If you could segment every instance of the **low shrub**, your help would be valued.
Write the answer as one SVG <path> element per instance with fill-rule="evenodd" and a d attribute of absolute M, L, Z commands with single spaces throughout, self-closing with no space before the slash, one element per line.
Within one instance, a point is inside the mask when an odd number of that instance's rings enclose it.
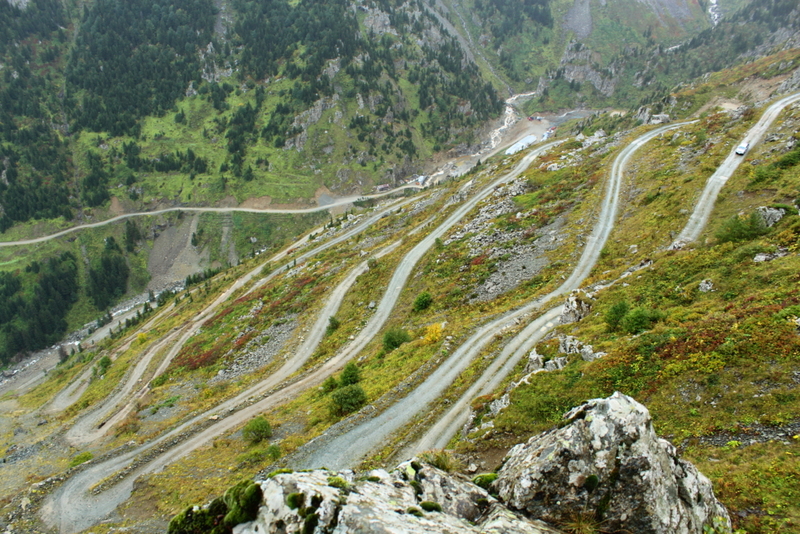
<path fill-rule="evenodd" d="M 257 416 L 246 424 L 242 431 L 242 435 L 244 439 L 252 444 L 256 444 L 269 438 L 272 436 L 272 429 L 270 423 L 262 416 Z"/>
<path fill-rule="evenodd" d="M 447 472 L 453 472 L 461 470 L 462 466 L 461 462 L 454 456 L 448 452 L 443 450 L 433 450 L 422 453 L 420 459 L 432 466 Z"/>
<path fill-rule="evenodd" d="M 411 337 L 409 333 L 401 328 L 391 328 L 385 332 L 383 339 L 383 346 L 386 351 L 390 352 L 405 343 L 411 340 Z"/>
<path fill-rule="evenodd" d="M 70 462 L 69 467 L 75 467 L 89 461 L 93 459 L 93 454 L 89 451 L 84 451 L 74 456 Z"/>
<path fill-rule="evenodd" d="M 441 512 L 442 508 L 440 504 L 430 501 L 421 501 L 420 506 L 424 511 L 429 512 Z"/>
<path fill-rule="evenodd" d="M 416 312 L 420 312 L 425 310 L 431 306 L 433 299 L 430 293 L 425 291 L 418 295 L 414 301 L 413 306 L 413 310 Z"/>
<path fill-rule="evenodd" d="M 366 393 L 360 386 L 353 384 L 337 389 L 332 395 L 330 409 L 333 415 L 338 416 L 343 416 L 354 412 L 361 408 L 366 403 L 367 399 Z"/>
<path fill-rule="evenodd" d="M 496 480 L 498 476 L 497 473 L 486 473 L 484 474 L 480 474 L 476 476 L 472 479 L 472 482 L 483 489 L 489 491 L 492 483 Z"/>
<path fill-rule="evenodd" d="M 765 234 L 770 230 L 758 213 L 752 212 L 748 218 L 742 218 L 736 215 L 725 221 L 720 229 L 716 232 L 715 236 L 720 243 L 750 240 Z"/>
<path fill-rule="evenodd" d="M 340 376 L 339 382 L 339 386 L 343 387 L 355 384 L 359 382 L 361 378 L 360 370 L 355 362 L 349 361 L 345 366 Z"/>

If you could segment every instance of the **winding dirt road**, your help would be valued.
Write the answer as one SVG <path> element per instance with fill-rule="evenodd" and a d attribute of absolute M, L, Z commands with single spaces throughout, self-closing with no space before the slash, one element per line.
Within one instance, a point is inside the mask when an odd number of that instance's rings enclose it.
<path fill-rule="evenodd" d="M 165 372 L 172 360 L 209 317 L 236 292 L 247 285 L 262 272 L 265 265 L 277 261 L 285 256 L 285 251 L 256 266 L 235 282 L 210 304 L 181 327 L 174 329 L 146 351 L 133 368 L 132 372 L 128 373 L 122 386 L 117 388 L 94 409 L 80 417 L 67 431 L 66 438 L 71 445 L 81 447 L 100 439 L 116 424 L 124 419 L 135 406 L 137 401 L 149 391 L 149 381 L 144 384 L 140 383 L 153 358 L 165 348 L 169 349 L 150 378 L 154 378 Z M 405 205 L 417 199 L 405 199 L 385 206 L 338 236 L 304 253 L 296 258 L 297 263 L 301 263 L 325 250 L 343 242 L 366 229 L 390 211 Z M 275 269 L 252 285 L 245 294 L 249 294 L 279 274 L 285 272 L 288 263 Z M 75 393 L 71 393 L 69 398 L 75 401 Z M 321 339 L 325 329 L 317 336 Z M 150 327 L 138 330 L 147 332 Z M 135 340 L 136 332 L 130 338 Z M 67 389 L 75 388 L 71 384 Z M 290 374 L 297 370 L 293 369 Z"/>
<path fill-rule="evenodd" d="M 670 249 L 680 249 L 689 243 L 695 241 L 703 231 L 714 208 L 716 200 L 721 190 L 740 164 L 744 161 L 744 157 L 736 154 L 733 147 L 730 153 L 709 179 L 693 211 L 687 224 L 671 245 Z M 769 106 L 755 126 L 748 131 L 742 142 L 746 141 L 750 143 L 749 151 L 762 139 L 767 130 L 785 107 L 800 100 L 800 92 L 781 99 Z"/>
<path fill-rule="evenodd" d="M 224 433 L 231 431 L 250 418 L 319 384 L 362 350 L 378 333 L 388 318 L 414 266 L 435 241 L 469 212 L 479 200 L 490 194 L 495 185 L 516 176 L 523 171 L 537 155 L 555 144 L 551 143 L 526 156 L 511 173 L 495 181 L 454 211 L 444 223 L 428 235 L 405 256 L 396 270 L 384 295 L 368 323 L 345 349 L 313 372 L 253 403 L 253 400 L 279 387 L 303 365 L 312 352 L 312 333 L 302 347 L 290 361 L 270 377 L 232 399 L 224 402 L 207 412 L 194 417 L 153 441 L 125 454 L 86 469 L 68 480 L 47 499 L 42 509 L 42 516 L 46 522 L 66 533 L 76 532 L 90 526 L 105 517 L 119 504 L 130 496 L 134 479 L 142 474 L 156 471 Z M 88 488 L 115 472 L 126 469 L 128 476 L 98 497 L 86 494 Z M 197 325 L 210 314 L 210 310 L 226 300 L 237 289 L 245 284 L 260 270 L 257 268 L 241 279 L 195 319 Z M 166 450 L 165 443 L 173 441 L 199 423 L 207 423 L 210 416 L 224 416 L 184 441 L 178 446 Z M 299 257 L 299 262 L 355 234 L 358 228 L 354 228 L 341 236 Z M 154 450 L 165 451 L 144 465 L 131 469 L 130 465 L 137 457 Z M 323 312 L 318 318 L 314 331 L 321 337 L 330 312 Z M 382 216 L 380 213 L 359 225 L 364 228 Z M 278 269 L 252 287 L 257 287 L 282 269 Z M 335 296 L 339 303 L 347 289 Z"/>
<path fill-rule="evenodd" d="M 61 532 L 77 532 L 91 526 L 104 518 L 119 504 L 130 497 L 135 477 L 156 471 L 205 444 L 211 439 L 229 431 L 274 404 L 285 400 L 309 387 L 307 380 L 291 389 L 253 404 L 252 400 L 281 385 L 303 365 L 316 349 L 324 334 L 328 318 L 336 313 L 347 292 L 360 274 L 369 269 L 366 260 L 351 271 L 330 295 L 314 326 L 304 342 L 289 361 L 275 373 L 255 386 L 201 414 L 194 417 L 153 441 L 122 455 L 90 467 L 70 478 L 47 499 L 42 509 L 42 515 L 46 522 L 59 528 Z M 124 409 L 112 416 L 102 428 L 92 427 L 102 418 L 91 414 L 83 423 L 75 426 L 78 430 L 70 435 L 72 443 L 85 443 L 98 438 L 128 412 Z M 183 334 L 169 353 L 176 353 L 195 326 L 199 326 L 217 304 L 227 300 L 220 297 L 196 317 L 187 329 L 177 331 Z M 118 471 L 128 471 L 126 478 L 99 495 L 88 494 L 87 489 Z M 165 444 L 176 439 L 194 426 L 208 421 L 213 416 L 224 417 L 170 450 Z M 381 218 L 383 214 L 398 207 L 396 202 L 391 207 L 381 210 L 344 234 L 336 238 L 337 242 L 353 236 Z M 137 458 L 154 451 L 167 451 L 149 462 L 135 468 L 129 467 Z M 394 250 L 401 243 L 395 242 L 382 249 L 373 257 L 380 257 Z M 308 257 L 334 245 L 329 242 L 302 255 Z M 134 372 L 127 382 L 133 384 L 138 381 Z M 267 278 L 285 270 L 285 266 L 275 270 Z M 251 271 L 248 280 L 261 270 L 257 268 Z M 235 291 L 234 285 L 226 292 L 228 297 Z M 112 407 L 117 400 L 116 396 L 107 402 Z M 125 407 L 130 409 L 139 393 Z M 242 287 L 245 282 L 240 278 L 238 287 Z M 105 410 L 98 410 L 92 414 L 103 414 Z M 257 285 L 263 284 L 267 280 L 261 279 Z M 407 199 L 402 204 L 418 199 Z"/>
<path fill-rule="evenodd" d="M 331 440 L 320 439 L 309 445 L 304 458 L 298 463 L 297 468 L 311 468 L 323 465 L 333 470 L 353 467 L 388 439 L 390 435 L 410 423 L 414 417 L 441 396 L 445 391 L 494 337 L 505 329 L 513 327 L 521 318 L 538 310 L 547 302 L 576 288 L 588 276 L 595 264 L 614 224 L 624 167 L 634 152 L 648 141 L 670 130 L 682 127 L 685 122 L 661 127 L 642 136 L 626 147 L 615 160 L 609 179 L 598 220 L 579 261 L 569 278 L 556 290 L 526 305 L 504 314 L 481 327 L 460 346 L 421 384 L 405 397 L 380 414 Z M 414 448 L 414 452 L 431 448 L 435 444 L 446 443 L 469 415 L 469 404 L 479 391 L 486 390 L 491 391 L 542 336 L 555 325 L 555 319 L 561 312 L 560 306 L 549 311 L 534 321 L 508 344 L 501 354 L 474 385 L 469 389 Z M 516 177 L 532 161 L 527 156 L 516 169 L 496 182 L 508 181 Z M 540 155 L 540 148 L 529 155 Z"/>
<path fill-rule="evenodd" d="M 263 382 L 207 412 L 196 416 L 151 442 L 110 460 L 88 467 L 68 480 L 46 500 L 41 512 L 45 520 L 66 533 L 76 532 L 96 523 L 129 497 L 135 477 L 156 471 L 226 432 L 231 431 L 251 417 L 294 397 L 309 387 L 315 386 L 357 354 L 375 337 L 387 320 L 413 268 L 435 241 L 460 220 L 499 183 L 513 179 L 525 170 L 531 162 L 552 144 L 538 148 L 525 156 L 511 172 L 495 181 L 454 211 L 446 221 L 430 233 L 407 254 L 398 266 L 380 303 L 365 327 L 347 347 L 320 367 L 281 389 L 277 389 L 305 363 L 295 358 Z M 615 160 L 599 219 L 575 270 L 559 289 L 536 301 L 493 320 L 480 329 L 431 375 L 430 379 L 419 388 L 428 398 L 412 394 L 366 424 L 355 428 L 364 439 L 351 432 L 340 436 L 312 455 L 306 463 L 336 468 L 354 465 L 363 454 L 347 457 L 341 450 L 355 451 L 354 440 L 359 439 L 358 451 L 367 451 L 379 444 L 444 391 L 484 346 L 494 333 L 520 318 L 541 308 L 547 301 L 576 287 L 589 275 L 614 224 L 622 171 L 633 152 L 655 136 L 683 125 L 677 124 L 660 128 L 641 137 L 623 150 Z M 532 322 L 504 348 L 503 354 L 459 402 L 471 400 L 476 392 L 491 391 L 535 342 L 536 332 L 547 332 L 560 312 L 558 307 L 550 310 Z M 353 270 L 332 294 L 300 352 L 313 351 L 327 320 L 361 270 L 363 264 Z M 463 408 L 453 408 L 437 427 L 429 432 L 418 445 L 439 444 L 460 427 L 458 419 L 467 415 Z M 800 93 L 776 102 L 748 134 L 752 144 L 758 140 L 783 107 L 800 99 Z M 261 265 L 239 280 L 193 320 L 197 326 L 234 292 L 247 284 L 261 272 Z M 150 215 L 172 211 L 269 211 L 234 208 L 171 208 L 142 214 L 130 214 L 82 227 L 92 227 L 139 215 Z M 119 470 L 130 475 L 97 496 L 87 495 L 87 489 Z M 172 442 L 196 425 L 217 414 L 223 417 L 171 448 Z M 355 234 L 353 230 L 301 256 L 303 260 Z M 34 240 L 0 244 L 4 246 L 40 242 L 81 228 L 77 227 Z M 681 236 L 691 236 L 695 230 L 687 231 L 697 213 L 706 207 L 708 201 L 701 201 Z M 133 464 L 136 458 L 155 452 L 159 453 L 147 463 Z M 252 286 L 251 290 L 267 282 L 279 269 Z M 699 234 L 709 215 L 699 214 L 703 223 L 693 239 Z M 331 205 L 296 212 L 329 209 Z M 710 200 L 712 208 L 716 193 Z"/>
<path fill-rule="evenodd" d="M 93 223 L 81 224 L 49 235 L 28 239 L 12 241 L 0 241 L 0 247 L 7 247 L 34 244 L 48 241 L 81 230 L 100 227 L 127 219 L 144 216 L 152 216 L 175 212 L 222 213 L 242 212 L 268 214 L 301 214 L 325 211 L 335 207 L 349 205 L 358 200 L 367 199 L 375 199 L 384 197 L 406 189 L 422 189 L 418 184 L 408 184 L 386 192 L 368 195 L 351 196 L 338 198 L 334 202 L 316 207 L 290 209 L 286 208 L 265 208 L 261 209 L 253 208 L 247 208 L 177 207 L 141 212 L 128 213 Z"/>
<path fill-rule="evenodd" d="M 470 403 L 477 397 L 488 394 L 495 390 L 516 365 L 541 339 L 555 324 L 546 319 L 555 315 L 559 307 L 551 310 L 524 329 L 504 348 L 500 356 L 457 402 L 453 404 L 446 414 L 411 447 L 406 452 L 407 457 L 432 448 L 444 448 L 456 433 L 464 426 L 469 416 Z M 672 128 L 692 123 L 677 124 L 655 130 L 639 138 L 621 152 L 615 160 L 601 214 L 600 219 L 585 250 L 578 267 L 562 287 L 573 284 L 576 288 L 587 276 L 596 262 L 616 219 L 618 196 L 624 170 L 634 152 L 654 137 Z M 697 239 L 707 223 L 717 197 L 723 186 L 744 158 L 735 154 L 734 150 L 710 178 L 687 224 L 671 248 L 679 248 Z M 755 126 L 749 130 L 744 139 L 749 142 L 751 148 L 762 139 L 768 128 L 785 107 L 800 100 L 800 93 L 780 99 L 770 106 Z M 602 213 L 607 213 L 609 217 L 604 217 Z"/>

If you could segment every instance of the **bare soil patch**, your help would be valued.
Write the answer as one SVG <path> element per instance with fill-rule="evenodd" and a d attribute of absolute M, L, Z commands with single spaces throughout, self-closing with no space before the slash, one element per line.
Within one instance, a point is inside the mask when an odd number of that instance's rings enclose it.
<path fill-rule="evenodd" d="M 253 209 L 266 209 L 271 207 L 272 197 L 268 196 L 262 196 L 260 197 L 252 197 L 247 199 L 241 203 L 240 207 L 244 208 Z"/>
<path fill-rule="evenodd" d="M 199 252 L 191 245 L 191 236 L 197 229 L 199 221 L 199 215 L 183 218 L 179 225 L 167 228 L 155 239 L 148 263 L 148 270 L 152 276 L 147 289 L 159 290 L 177 280 L 181 280 L 189 275 L 202 271 L 202 265 L 208 264 L 209 256 L 207 251 Z"/>

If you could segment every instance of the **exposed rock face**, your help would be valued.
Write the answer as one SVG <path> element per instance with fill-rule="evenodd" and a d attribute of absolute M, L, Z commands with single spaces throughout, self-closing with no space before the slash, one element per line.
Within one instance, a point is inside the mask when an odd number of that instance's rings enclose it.
<path fill-rule="evenodd" d="M 603 532 L 702 534 L 704 525 L 731 525 L 726 509 L 715 499 L 709 481 L 689 463 L 679 459 L 673 446 L 655 435 L 647 408 L 626 396 L 616 393 L 607 399 L 594 399 L 564 415 L 569 424 L 543 434 L 511 449 L 498 475 L 481 475 L 481 487 L 460 475 L 449 474 L 416 458 L 402 463 L 390 472 L 378 469 L 358 478 L 351 470 L 337 473 L 325 470 L 277 474 L 258 483 L 263 493 L 255 497 L 260 504 L 255 520 L 233 527 L 234 534 L 292 534 L 301 532 L 415 534 L 558 534 L 562 532 L 545 523 L 563 524 L 580 516 L 601 516 Z M 170 526 L 171 532 L 196 532 L 191 521 L 183 531 L 177 517 Z M 220 498 L 204 508 L 188 507 L 185 516 L 211 509 Z M 495 491 L 491 496 L 485 488 L 491 483 Z M 228 490 L 222 506 L 228 505 Z"/>
<path fill-rule="evenodd" d="M 563 311 L 559 318 L 559 324 L 568 324 L 580 321 L 589 314 L 592 308 L 592 301 L 582 290 L 578 289 L 571 292 L 565 303 Z"/>
<path fill-rule="evenodd" d="M 759 253 L 754 256 L 753 261 L 757 263 L 766 262 L 774 260 L 788 255 L 788 249 L 785 247 L 779 247 L 776 251 L 772 253 Z"/>
<path fill-rule="evenodd" d="M 544 367 L 544 361 L 542 356 L 537 351 L 535 347 L 530 353 L 528 357 L 528 361 L 524 370 L 524 373 L 527 374 L 538 371 L 541 371 Z"/>
<path fill-rule="evenodd" d="M 383 470 L 371 471 L 366 479 L 355 481 L 352 471 L 338 474 L 322 470 L 299 473 L 280 474 L 261 483 L 264 499 L 256 520 L 236 527 L 237 534 L 293 533 L 306 532 L 359 533 L 499 533 L 558 534 L 555 530 L 540 522 L 519 517 L 508 510 L 481 488 L 458 476 L 451 475 L 426 464 L 413 460 L 402 463 L 390 473 Z M 423 511 L 427 509 L 440 508 L 440 511 Z"/>
<path fill-rule="evenodd" d="M 699 291 L 704 293 L 714 291 L 714 285 L 712 280 L 708 279 L 703 279 L 699 284 L 698 289 Z"/>
<path fill-rule="evenodd" d="M 545 362 L 544 367 L 544 371 L 550 372 L 563 369 L 567 364 L 567 359 L 564 357 L 557 357 L 552 359 Z"/>
<path fill-rule="evenodd" d="M 331 97 L 324 97 L 316 101 L 311 108 L 302 112 L 296 116 L 293 122 L 293 128 L 302 130 L 299 134 L 293 138 L 287 140 L 284 149 L 296 148 L 299 151 L 303 150 L 308 137 L 307 131 L 308 127 L 319 122 L 324 112 L 335 107 L 340 98 L 336 94 Z"/>
<path fill-rule="evenodd" d="M 571 424 L 536 437 L 511 449 L 494 485 L 499 497 L 511 508 L 549 522 L 561 522 L 590 511 L 601 511 L 605 530 L 638 533 L 702 533 L 703 526 L 719 516 L 730 526 L 728 513 L 713 495 L 710 481 L 687 462 L 680 460 L 673 445 L 655 435 L 647 409 L 629 397 L 616 393 L 608 399 L 595 399 L 567 413 L 564 418 Z"/>
<path fill-rule="evenodd" d="M 757 208 L 757 212 L 764 222 L 767 227 L 772 227 L 784 217 L 786 213 L 786 210 L 779 208 L 774 208 L 763 206 Z"/>
<path fill-rule="evenodd" d="M 616 62 L 612 62 L 601 72 L 596 62 L 597 54 L 582 44 L 573 40 L 567 45 L 560 61 L 560 67 L 563 71 L 564 80 L 570 81 L 587 82 L 591 84 L 600 92 L 606 96 L 612 96 L 619 79 L 617 73 L 618 69 Z M 591 15 L 587 17 L 580 13 L 581 4 L 587 8 L 586 15 L 588 15 L 588 1 L 576 0 L 576 5 L 569 11 L 575 15 L 566 17 L 572 20 L 574 25 L 588 28 L 591 32 Z M 577 35 L 579 30 L 575 30 Z"/>
<path fill-rule="evenodd" d="M 559 336 L 559 351 L 566 354 L 579 354 L 583 360 L 589 362 L 593 361 L 606 355 L 604 352 L 595 352 L 592 345 L 586 344 L 571 336 Z"/>

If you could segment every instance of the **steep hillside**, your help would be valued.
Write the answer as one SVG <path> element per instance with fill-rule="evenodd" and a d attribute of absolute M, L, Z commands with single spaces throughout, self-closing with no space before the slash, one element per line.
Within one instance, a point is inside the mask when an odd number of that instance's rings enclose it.
<path fill-rule="evenodd" d="M 642 81 L 613 93 L 635 112 L 588 112 L 572 123 L 555 114 L 505 129 L 515 141 L 531 131 L 551 138 L 517 152 L 497 149 L 463 156 L 479 143 L 479 129 L 502 108 L 493 85 L 536 72 L 513 57 L 492 60 L 493 38 L 510 50 L 531 38 L 574 55 L 528 104 L 530 110 L 586 94 L 572 67 L 616 57 L 615 42 L 605 51 L 601 31 L 626 3 L 527 2 L 516 18 L 502 2 L 478 1 L 468 23 L 444 3 L 178 2 L 101 0 L 81 6 L 33 0 L 0 6 L 3 106 L 1 201 L 7 239 L 25 238 L 141 208 L 154 213 L 0 250 L 0 361 L 49 344 L 91 317 L 104 333 L 42 360 L 43 372 L 9 371 L 0 376 L 0 528 L 15 532 L 163 532 L 170 517 L 233 486 L 225 505 L 251 485 L 240 481 L 288 467 L 380 468 L 417 453 L 421 443 L 447 444 L 456 452 L 433 457 L 454 469 L 494 471 L 510 445 L 557 424 L 566 410 L 618 391 L 648 405 L 657 431 L 708 474 L 737 527 L 750 532 L 800 532 L 798 444 L 800 174 L 800 51 L 794 44 L 797 7 L 783 0 L 765 2 L 686 41 L 693 24 L 703 27 L 709 4 L 640 3 L 638 25 L 664 24 L 639 40 L 617 79 Z M 377 198 L 359 198 L 361 192 L 421 170 L 425 156 L 450 147 L 446 169 L 473 167 L 467 173 Z M 106 310 L 128 290 L 147 292 L 150 272 L 185 284 L 138 303 L 109 325 Z M 353 192 L 328 213 L 193 212 L 188 204 L 293 208 L 326 203 Z M 709 181 L 723 186 L 700 236 L 681 240 Z M 672 82 L 720 65 L 733 48 L 736 67 Z M 669 52 L 658 45 L 673 34 L 684 43 Z M 556 43 L 557 27 L 583 38 Z M 588 33 L 576 22 L 588 8 L 593 25 Z M 351 480 L 331 474 L 330 486 L 343 490 Z M 65 198 L 70 213 L 46 211 Z M 469 25 L 492 37 L 478 40 Z"/>
<path fill-rule="evenodd" d="M 776 0 L 732 15 L 739 3 L 716 4 L 723 20 L 707 31 L 709 5 L 680 2 L 649 3 L 639 10 L 624 1 L 601 3 L 528 2 L 519 14 L 513 6 L 495 2 L 455 5 L 408 2 L 359 4 L 211 2 L 180 3 L 99 1 L 80 7 L 44 0 L 2 4 L 2 122 L 0 192 L 0 229 L 8 240 L 39 236 L 84 221 L 171 206 L 241 205 L 258 207 L 324 204 L 336 196 L 372 191 L 376 184 L 394 185 L 432 168 L 429 157 L 450 148 L 453 156 L 479 144 L 487 120 L 497 116 L 502 108 L 497 92 L 536 90 L 536 96 L 523 104 L 529 113 L 575 105 L 612 104 L 633 108 L 646 103 L 653 114 L 663 110 L 683 116 L 695 109 L 671 109 L 667 88 L 709 70 L 769 52 L 777 43 L 791 47 L 797 10 L 786 0 Z M 190 223 L 191 244 L 153 242 L 163 223 L 109 232 L 127 243 L 120 251 L 131 274 L 106 280 L 111 299 L 89 299 L 89 259 L 78 269 L 79 301 L 66 320 L 74 327 L 98 316 L 121 295 L 142 290 L 150 277 L 158 282 L 229 263 L 278 239 L 278 233 L 265 231 L 266 225 L 203 216 Z M 64 244 L 32 258 L 41 263 L 67 252 L 86 257 L 86 251 Z M 180 246 L 191 256 L 190 269 L 172 268 Z M 5 271 L 19 267 L 13 251 L 0 264 Z M 794 69 L 792 61 L 775 66 L 773 75 Z M 234 227 L 247 227 L 249 235 L 229 238 Z M 19 345 L 28 349 L 43 345 L 25 342 Z M 164 249 L 175 252 L 155 258 Z"/>
<path fill-rule="evenodd" d="M 578 295 L 580 321 L 558 327 L 556 335 L 539 344 L 526 372 L 521 367 L 503 383 L 515 383 L 538 365 L 552 371 L 532 375 L 510 393 L 505 387 L 473 401 L 473 432 L 454 443 L 467 462 L 490 471 L 511 443 L 554 424 L 562 412 L 591 398 L 621 391 L 649 404 L 655 427 L 714 478 L 715 489 L 738 523 L 753 532 L 796 531 L 794 443 L 798 338 L 795 331 L 796 233 L 798 104 L 790 105 L 747 154 L 724 190 L 704 238 L 682 250 L 666 250 L 684 225 L 707 178 L 762 116 L 763 106 L 729 106 L 731 82 L 743 99 L 759 73 L 796 59 L 785 52 L 714 76 L 673 95 L 675 109 L 690 109 L 698 95 L 711 94 L 694 123 L 672 125 L 645 143 L 642 136 L 650 129 L 603 113 L 574 126 L 592 133 L 537 147 L 534 153 L 491 158 L 460 179 L 376 207 L 356 206 L 270 262 L 255 257 L 160 301 L 159 306 L 109 340 L 66 359 L 38 387 L 4 394 L 3 443 L 8 453 L 2 473 L 5 506 L 14 527 L 82 531 L 110 514 L 111 522 L 91 531 L 121 527 L 160 532 L 172 514 L 209 499 L 243 478 L 283 465 L 302 466 L 320 450 L 391 409 L 459 355 L 467 358 L 436 399 L 389 436 L 386 446 L 358 451 L 370 468 L 391 463 L 480 378 L 546 307 L 526 307 L 573 277 L 608 195 L 616 194 L 606 181 L 629 146 L 638 147 L 627 164 L 612 232 L 585 284 L 592 296 Z M 771 218 L 782 209 L 784 217 L 768 228 L 751 212 L 762 205 Z M 41 483 L 23 507 L 20 495 L 29 483 Z M 774 89 L 796 78 L 765 79 Z M 768 489 L 748 489 L 744 481 L 755 479 Z M 118 253 L 112 242 L 103 242 L 110 256 Z"/>
<path fill-rule="evenodd" d="M 737 123 L 748 120 L 749 110 L 711 113 L 701 119 L 697 129 L 665 137 L 632 169 L 621 219 L 585 293 L 578 294 L 580 321 L 559 327 L 549 340 L 536 346 L 529 365 L 512 382 L 544 364 L 549 372 L 530 375 L 500 405 L 492 405 L 503 393 L 477 401 L 473 435 L 461 443 L 463 450 L 494 458 L 493 448 L 509 446 L 521 434 L 536 433 L 558 422 L 563 410 L 587 399 L 620 391 L 642 400 L 653 412 L 655 426 L 714 479 L 722 501 L 734 511 L 735 522 L 747 532 L 796 532 L 800 526 L 795 485 L 790 481 L 797 476 L 797 391 L 800 351 L 798 331 L 797 279 L 800 178 L 798 171 L 797 131 L 800 124 L 800 108 L 795 104 L 783 113 L 763 143 L 744 155 L 745 162 L 726 184 L 703 238 L 682 251 L 668 249 L 685 220 L 686 209 L 697 197 L 698 173 L 691 170 L 691 159 L 701 158 L 700 177 L 737 144 Z"/>
<path fill-rule="evenodd" d="M 23 4 L 3 3 L 3 97 L 3 179 L 0 192 L 2 230 L 30 219 L 64 217 L 71 220 L 74 210 L 104 206 L 115 195 L 130 210 L 164 202 L 202 204 L 233 196 L 240 201 L 258 195 L 282 202 L 310 199 L 322 185 L 337 193 L 369 191 L 375 183 L 393 183 L 420 169 L 418 161 L 436 151 L 474 140 L 474 130 L 502 111 L 495 92 L 482 80 L 470 57 L 432 14 L 419 3 L 353 5 L 346 3 L 233 2 L 216 7 L 210 1 L 190 3 L 100 0 L 75 11 L 57 2 L 37 0 Z"/>
<path fill-rule="evenodd" d="M 525 3 L 520 7 L 513 3 L 496 0 L 480 0 L 473 2 L 443 2 L 438 4 L 449 15 L 458 30 L 469 36 L 469 41 L 489 68 L 519 92 L 554 93 L 551 102 L 542 97 L 540 105 L 550 109 L 583 99 L 592 102 L 612 96 L 621 84 L 619 76 L 626 68 L 630 55 L 650 49 L 655 45 L 666 47 L 680 43 L 712 25 L 707 3 L 681 0 L 642 2 L 631 0 L 614 0 L 594 2 L 579 0 L 547 0 Z M 721 2 L 720 10 L 728 11 L 728 2 Z M 577 95 L 583 85 L 582 97 Z"/>

